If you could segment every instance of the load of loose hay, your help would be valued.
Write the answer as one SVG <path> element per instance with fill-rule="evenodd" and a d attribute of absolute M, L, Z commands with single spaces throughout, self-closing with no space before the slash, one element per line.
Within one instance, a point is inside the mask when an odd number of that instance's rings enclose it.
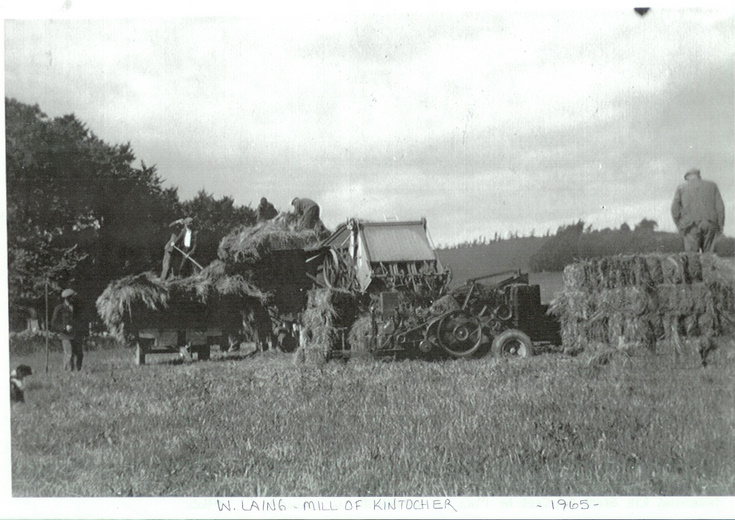
<path fill-rule="evenodd" d="M 97 300 L 96 304 L 98 312 L 109 331 L 120 340 L 124 340 L 126 332 L 148 328 L 158 329 L 171 328 L 222 327 L 241 323 L 241 312 L 264 302 L 268 296 L 239 275 L 227 275 L 223 262 L 215 261 L 200 272 L 188 278 L 162 280 L 155 274 L 151 272 L 125 277 L 110 283 Z"/>
<path fill-rule="evenodd" d="M 271 251 L 278 250 L 303 248 L 317 244 L 323 236 L 313 229 L 300 229 L 294 224 L 290 224 L 284 219 L 277 219 L 264 222 L 251 226 L 241 226 L 233 230 L 221 240 L 218 251 L 218 257 L 229 266 L 237 266 L 242 269 L 257 269 L 260 263 Z"/>
<path fill-rule="evenodd" d="M 314 360 L 325 361 L 332 350 L 343 350 L 348 348 L 348 334 L 354 322 L 361 313 L 361 306 L 358 296 L 345 290 L 337 289 L 316 289 L 309 292 L 307 305 L 302 318 L 302 324 L 308 343 L 305 347 L 306 361 Z"/>
<path fill-rule="evenodd" d="M 623 255 L 581 261 L 567 267 L 563 273 L 564 289 L 551 304 L 550 311 L 560 319 L 562 340 L 566 352 L 596 351 L 612 348 L 634 352 L 641 348 L 647 352 L 666 353 L 687 357 L 707 349 L 715 337 L 732 333 L 735 310 L 735 280 L 732 264 L 712 255 L 680 254 Z"/>

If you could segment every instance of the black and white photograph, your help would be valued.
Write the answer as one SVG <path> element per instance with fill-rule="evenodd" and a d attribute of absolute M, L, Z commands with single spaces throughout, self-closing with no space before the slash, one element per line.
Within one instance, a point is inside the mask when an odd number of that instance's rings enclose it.
<path fill-rule="evenodd" d="M 3 4 L 4 147 L 0 321 L 1 368 L 10 374 L 10 396 L 2 401 L 2 518 L 729 518 L 735 505 L 735 7 L 713 4 L 700 7 L 573 4 L 541 7 L 468 3 L 294 4 L 138 2 L 102 6 L 87 0 L 46 0 Z"/>

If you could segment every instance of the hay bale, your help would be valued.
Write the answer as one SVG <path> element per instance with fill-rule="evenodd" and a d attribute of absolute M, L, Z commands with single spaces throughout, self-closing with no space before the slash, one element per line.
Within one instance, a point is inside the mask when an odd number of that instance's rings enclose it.
<path fill-rule="evenodd" d="M 307 349 L 320 349 L 326 357 L 332 350 L 346 348 L 348 332 L 362 310 L 358 296 L 345 290 L 339 289 L 317 289 L 309 292 L 307 306 L 303 315 L 302 324 L 310 341 Z"/>
<path fill-rule="evenodd" d="M 305 364 L 306 360 L 305 348 L 303 347 L 299 347 L 294 353 L 292 359 L 293 366 L 294 365 L 301 365 Z"/>
<path fill-rule="evenodd" d="M 649 287 L 653 284 L 652 280 L 645 257 L 641 256 L 635 256 L 631 258 L 633 278 L 632 276 L 632 285 L 643 287 Z"/>
<path fill-rule="evenodd" d="M 565 349 L 571 352 L 590 349 L 592 345 L 608 345 L 614 348 L 643 348 L 674 353 L 677 357 L 686 354 L 687 346 L 695 338 L 710 340 L 735 329 L 735 264 L 710 255 L 656 253 L 648 255 L 620 255 L 603 259 L 581 261 L 566 268 L 564 272 L 565 289 L 552 300 L 549 311 L 560 319 L 562 339 Z"/>
<path fill-rule="evenodd" d="M 587 276 L 584 264 L 580 262 L 568 265 L 564 268 L 562 276 L 564 287 L 569 290 L 582 290 L 587 284 Z"/>
<path fill-rule="evenodd" d="M 654 343 L 657 342 L 665 337 L 665 326 L 663 320 L 663 315 L 659 313 L 652 313 L 647 315 L 648 324 L 651 336 L 653 339 Z"/>
<path fill-rule="evenodd" d="M 320 366 L 326 363 L 329 357 L 329 351 L 321 346 L 319 345 L 310 345 L 300 349 L 303 353 L 304 364 Z"/>
<path fill-rule="evenodd" d="M 689 338 L 696 337 L 700 335 L 700 330 L 698 324 L 698 315 L 694 314 L 690 314 L 683 317 L 682 324 L 684 331 L 684 335 Z"/>
<path fill-rule="evenodd" d="M 617 281 L 613 279 L 617 270 L 613 268 L 609 265 L 610 260 L 607 258 L 600 258 L 592 261 L 590 265 L 590 273 L 593 273 L 593 279 L 594 281 L 590 288 L 594 290 L 599 290 L 610 289 L 617 286 Z"/>
<path fill-rule="evenodd" d="M 669 255 L 661 259 L 661 264 L 664 283 L 673 284 L 685 283 L 684 267 L 682 259 L 680 255 Z"/>
<path fill-rule="evenodd" d="M 664 281 L 662 268 L 661 257 L 657 255 L 648 255 L 644 257 L 651 282 L 654 285 L 663 283 Z"/>
<path fill-rule="evenodd" d="M 684 255 L 686 268 L 685 272 L 686 282 L 691 284 L 698 283 L 703 281 L 703 275 L 701 258 L 700 254 L 691 253 Z"/>
<path fill-rule="evenodd" d="M 374 323 L 371 314 L 366 314 L 359 317 L 354 323 L 350 330 L 348 337 L 348 343 L 351 351 L 355 354 L 363 354 L 372 352 L 375 348 L 374 339 L 375 338 Z"/>

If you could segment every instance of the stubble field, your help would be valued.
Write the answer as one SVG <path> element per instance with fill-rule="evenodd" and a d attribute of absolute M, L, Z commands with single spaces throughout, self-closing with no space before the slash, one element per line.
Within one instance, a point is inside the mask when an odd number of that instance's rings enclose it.
<path fill-rule="evenodd" d="M 25 403 L 11 409 L 13 496 L 420 496 L 659 495 L 732 495 L 735 491 L 735 361 L 733 340 L 722 341 L 707 367 L 672 363 L 670 359 L 614 357 L 609 364 L 599 365 L 560 354 L 543 354 L 530 359 L 484 359 L 440 362 L 355 360 L 318 366 L 294 365 L 290 355 L 274 352 L 256 355 L 215 353 L 209 362 L 182 363 L 167 356 L 151 356 L 149 366 L 135 367 L 131 349 L 87 352 L 83 373 L 63 373 L 60 352 L 52 352 L 50 373 L 43 374 L 44 354 L 11 357 L 11 364 L 26 363 L 34 367 Z"/>

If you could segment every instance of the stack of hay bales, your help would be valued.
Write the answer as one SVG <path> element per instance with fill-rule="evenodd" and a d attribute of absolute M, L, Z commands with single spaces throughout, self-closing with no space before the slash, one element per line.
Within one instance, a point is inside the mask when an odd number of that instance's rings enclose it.
<path fill-rule="evenodd" d="M 98 313 L 108 329 L 117 339 L 124 341 L 127 332 L 148 328 L 155 329 L 179 329 L 211 326 L 225 328 L 239 328 L 242 322 L 241 311 L 263 303 L 268 296 L 240 275 L 227 274 L 225 264 L 220 261 L 215 261 L 200 272 L 187 278 L 162 280 L 159 276 L 151 272 L 125 277 L 110 283 L 96 301 Z"/>
<path fill-rule="evenodd" d="M 552 303 L 550 310 L 560 318 L 562 340 L 566 351 L 574 353 L 589 351 L 593 353 L 612 348 L 633 352 L 671 353 L 676 356 L 694 357 L 710 347 L 712 339 L 732 331 L 734 306 L 734 281 L 732 265 L 712 255 L 681 253 L 673 254 L 624 255 L 580 261 L 564 268 L 564 290 Z"/>
<path fill-rule="evenodd" d="M 310 291 L 306 308 L 302 318 L 302 324 L 307 343 L 299 348 L 304 350 L 299 354 L 306 362 L 316 364 L 326 362 L 333 350 L 348 349 L 348 337 L 350 329 L 362 312 L 359 296 L 346 290 L 325 288 Z"/>

